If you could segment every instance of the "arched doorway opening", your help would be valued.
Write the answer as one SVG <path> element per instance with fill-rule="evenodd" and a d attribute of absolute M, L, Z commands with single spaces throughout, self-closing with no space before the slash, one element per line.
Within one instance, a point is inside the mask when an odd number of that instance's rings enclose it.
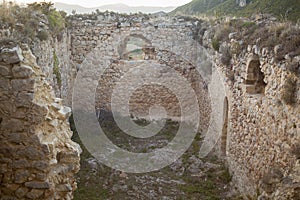
<path fill-rule="evenodd" d="M 228 99 L 226 96 L 224 100 L 224 105 L 223 110 L 224 108 L 223 115 L 223 125 L 221 141 L 221 151 L 222 155 L 226 156 L 227 144 L 228 127 Z"/>

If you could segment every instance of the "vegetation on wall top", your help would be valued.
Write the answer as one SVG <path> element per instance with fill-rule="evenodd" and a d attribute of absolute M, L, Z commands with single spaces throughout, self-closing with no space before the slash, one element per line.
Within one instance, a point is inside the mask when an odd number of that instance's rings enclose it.
<path fill-rule="evenodd" d="M 65 27 L 66 21 L 66 13 L 62 11 L 58 11 L 53 7 L 53 3 L 49 2 L 37 2 L 29 4 L 28 3 L 26 7 L 22 7 L 14 3 L 10 2 L 3 1 L 0 5 L 0 29 L 10 29 L 11 33 L 13 32 L 20 35 L 13 35 L 14 38 L 25 38 L 26 40 L 31 39 L 38 37 L 40 40 L 44 40 L 48 39 L 48 34 L 55 36 L 59 36 Z"/>

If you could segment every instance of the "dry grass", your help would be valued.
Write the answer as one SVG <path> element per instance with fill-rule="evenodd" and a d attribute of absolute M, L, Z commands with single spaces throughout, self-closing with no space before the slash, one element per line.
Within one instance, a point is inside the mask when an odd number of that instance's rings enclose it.
<path fill-rule="evenodd" d="M 267 48 L 272 51 L 277 44 L 282 46 L 277 53 L 276 57 L 276 61 L 278 62 L 284 59 L 285 55 L 289 54 L 290 58 L 299 55 L 300 55 L 300 28 L 296 25 L 289 22 L 284 23 L 274 22 L 268 22 L 256 23 L 252 21 L 248 21 L 244 19 L 232 19 L 227 22 L 222 21 L 218 21 L 219 25 L 215 28 L 215 32 L 212 38 L 212 47 L 218 52 L 223 42 L 229 42 L 229 37 L 227 36 L 231 33 L 235 33 L 234 34 L 233 38 L 238 41 L 243 41 L 239 44 L 238 48 L 234 48 L 232 53 L 237 55 L 242 52 L 242 50 L 246 49 L 248 45 L 256 45 L 262 48 Z"/>

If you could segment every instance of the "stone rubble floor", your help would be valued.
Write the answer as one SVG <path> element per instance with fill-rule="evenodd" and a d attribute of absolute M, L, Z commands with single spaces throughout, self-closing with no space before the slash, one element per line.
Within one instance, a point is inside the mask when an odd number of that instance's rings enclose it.
<path fill-rule="evenodd" d="M 158 171 L 141 174 L 131 174 L 122 172 L 112 169 L 97 162 L 82 145 L 75 130 L 73 139 L 82 146 L 83 152 L 81 155 L 81 168 L 77 176 L 78 189 L 75 191 L 74 200 L 133 200 L 138 199 L 145 200 L 149 199 L 170 200 L 210 200 L 229 199 L 227 200 L 241 199 L 233 190 L 231 184 L 231 178 L 229 173 L 223 162 L 213 155 L 210 155 L 203 159 L 198 158 L 199 149 L 201 145 L 201 136 L 199 132 L 189 149 L 174 163 Z M 102 128 L 108 137 L 116 144 L 122 148 L 136 152 L 147 152 L 154 148 L 161 147 L 167 144 L 174 136 L 179 126 L 179 123 L 168 121 L 163 129 L 156 136 L 149 139 L 137 139 L 124 134 L 111 119 L 100 122 Z M 146 124 L 146 122 L 141 120 L 136 122 L 140 125 Z"/>

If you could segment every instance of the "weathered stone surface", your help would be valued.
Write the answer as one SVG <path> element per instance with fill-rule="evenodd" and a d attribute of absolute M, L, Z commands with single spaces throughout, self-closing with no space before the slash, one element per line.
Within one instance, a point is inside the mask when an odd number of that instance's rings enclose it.
<path fill-rule="evenodd" d="M 76 187 L 74 174 L 79 170 L 79 157 L 80 147 L 70 140 L 71 134 L 67 120 L 68 114 L 64 112 L 64 119 L 60 118 L 61 113 L 58 112 L 63 107 L 61 101 L 59 110 L 52 107 L 51 104 L 55 103 L 55 98 L 51 88 L 45 79 L 45 76 L 36 63 L 35 58 L 26 46 L 23 50 L 24 59 L 12 49 L 7 53 L 0 52 L 1 61 L 0 90 L 0 133 L 1 137 L 0 148 L 0 173 L 0 193 L 1 199 L 70 199 Z M 54 171 L 58 171 L 63 168 L 62 163 L 57 163 L 55 157 L 57 152 L 73 153 L 76 152 L 72 158 L 73 163 L 68 163 L 66 173 L 50 173 Z M 61 192 L 56 189 L 56 185 L 65 184 L 69 186 L 67 191 Z M 44 195 L 45 191 L 52 191 L 47 193 L 47 197 Z"/>
<path fill-rule="evenodd" d="M 30 107 L 30 106 L 32 103 L 33 97 L 34 99 L 34 94 L 32 93 L 24 92 L 20 92 L 17 96 L 16 102 L 16 106 L 19 107 Z"/>
<path fill-rule="evenodd" d="M 57 191 L 62 192 L 71 192 L 72 191 L 72 187 L 70 185 L 66 184 L 62 184 L 57 186 L 56 187 Z"/>
<path fill-rule="evenodd" d="M 30 175 L 28 171 L 26 170 L 22 170 L 17 172 L 16 171 L 15 178 L 15 183 L 25 183 L 28 179 Z"/>
<path fill-rule="evenodd" d="M 10 127 L 15 130 L 32 134 L 36 137 L 31 142 L 35 147 L 26 147 L 29 151 L 16 147 L 20 139 L 15 135 L 7 141 L 9 146 L 0 145 L 0 152 L 7 157 L 3 166 L 10 166 L 14 161 L 14 156 L 25 158 L 29 160 L 33 159 L 49 162 L 53 170 L 67 172 L 58 178 L 51 176 L 54 185 L 65 185 L 58 180 L 67 180 L 73 190 L 75 188 L 73 176 L 79 166 L 74 153 L 74 159 L 65 166 L 56 160 L 55 155 L 59 152 L 68 152 L 64 155 L 72 154 L 63 144 L 73 145 L 69 139 L 71 132 L 66 129 L 67 125 L 66 121 L 69 111 L 64 110 L 62 102 L 55 102 L 53 95 L 49 95 L 51 88 L 46 82 L 47 80 L 54 89 L 56 95 L 61 97 L 71 106 L 73 82 L 82 62 L 91 51 L 99 44 L 105 44 L 100 49 L 102 53 L 110 56 L 106 58 L 116 61 L 119 57 L 129 58 L 129 54 L 118 48 L 121 41 L 113 40 L 113 36 L 128 35 L 134 32 L 140 32 L 153 43 L 153 46 L 168 47 L 176 52 L 181 53 L 181 49 L 174 48 L 174 42 L 186 35 L 190 36 L 194 34 L 192 29 L 198 30 L 199 26 L 195 27 L 181 19 L 159 22 L 137 17 L 137 19 L 128 19 L 115 14 L 111 16 L 100 15 L 94 19 L 83 20 L 75 15 L 72 20 L 73 27 L 69 32 L 69 36 L 65 33 L 61 42 L 53 47 L 51 41 L 33 47 L 35 56 L 27 48 L 23 48 L 24 61 L 17 46 L 0 52 L 0 62 L 3 67 L 0 71 L 0 111 L 6 114 L 0 116 L 2 120 L 0 130 L 7 132 Z M 254 194 L 264 174 L 276 165 L 280 166 L 284 176 L 280 181 L 268 181 L 275 184 L 277 188 L 271 188 L 269 195 L 264 192 L 261 197 L 272 199 L 298 199 L 293 196 L 296 190 L 291 182 L 299 185 L 299 167 L 296 163 L 298 157 L 292 153 L 292 147 L 295 143 L 299 143 L 299 91 L 298 87 L 296 93 L 297 102 L 292 107 L 277 99 L 282 86 L 283 79 L 288 75 L 288 62 L 293 61 L 296 67 L 299 58 L 289 55 L 280 63 L 276 63 L 275 55 L 282 51 L 282 45 L 280 44 L 269 50 L 258 45 L 248 45 L 245 38 L 235 42 L 236 37 L 231 33 L 229 44 L 233 50 L 233 45 L 248 46 L 248 49 L 239 49 L 239 57 L 231 58 L 233 79 L 228 76 L 228 69 L 220 64 L 220 55 L 213 50 L 209 49 L 210 58 L 216 65 L 216 69 L 221 75 L 220 82 L 225 79 L 226 93 L 228 100 L 228 134 L 221 138 L 226 150 L 226 158 L 237 187 L 245 194 Z M 17 75 L 16 79 L 29 77 L 23 82 L 7 79 L 11 74 L 12 63 L 20 63 L 33 68 L 38 87 L 26 83 L 33 75 L 24 71 L 24 75 Z M 31 123 L 23 121 L 22 126 L 16 121 L 17 129 L 12 122 L 9 114 L 16 111 L 16 104 L 31 107 L 26 101 L 33 102 L 34 111 L 30 110 L 20 110 L 19 116 L 27 115 Z M 214 36 L 216 27 L 207 26 L 204 22 L 203 33 L 197 32 L 197 36 L 206 48 L 211 47 L 211 40 Z M 253 68 L 247 71 L 247 66 L 257 65 L 259 61 L 259 68 L 264 75 L 264 92 L 256 93 L 261 88 L 256 88 L 256 76 L 253 72 Z M 55 50 L 58 57 L 62 83 L 60 87 L 53 75 L 53 59 L 52 55 Z M 118 67 L 108 71 L 106 80 L 116 81 L 117 76 L 127 71 L 120 64 L 116 63 L 111 65 Z M 104 98 L 99 100 L 97 105 L 105 105 L 109 102 L 110 86 L 104 85 L 102 92 Z M 174 98 L 165 91 L 154 95 L 163 94 L 167 99 L 164 105 L 169 105 L 168 109 L 175 113 Z M 153 100 L 144 94 L 148 91 L 144 88 L 136 92 L 135 97 L 142 97 L 149 106 Z M 7 183 L 12 182 L 16 174 L 7 168 L 2 180 Z M 143 55 L 144 62 L 156 58 L 155 53 L 145 50 L 148 55 Z M 147 110 L 148 106 L 142 106 L 133 98 L 131 102 L 135 109 Z M 70 198 L 71 192 L 66 192 L 68 195 L 56 194 L 55 198 L 60 199 Z M 242 92 L 245 87 L 243 79 L 252 82 L 252 86 Z M 251 57 L 253 52 L 259 55 L 247 63 L 246 58 Z M 192 165 L 189 171 L 197 172 L 197 165 Z M 163 56 L 161 60 L 167 63 L 175 64 Z M 31 96 L 23 89 L 34 92 L 33 101 Z M 121 20 L 121 25 L 117 28 L 115 19 Z M 45 181 L 50 175 L 46 173 L 41 176 Z M 43 165 L 36 164 L 39 170 L 44 169 Z M 17 101 L 17 93 L 24 92 Z M 222 145 L 216 144 L 217 151 Z M 259 39 L 252 44 L 260 44 Z M 39 67 L 36 62 L 36 56 L 39 61 Z M 198 85 L 198 81 L 194 81 L 193 85 Z M 210 115 L 207 109 L 204 114 Z M 190 76 L 190 80 L 197 80 Z M 283 180 L 290 180 L 288 184 Z M 20 73 L 16 69 L 15 74 Z M 160 77 L 156 73 L 154 77 Z M 217 92 L 220 88 L 214 88 Z M 42 154 L 36 153 L 41 150 Z"/>
<path fill-rule="evenodd" d="M 29 189 L 25 187 L 21 187 L 16 191 L 16 195 L 18 198 L 22 198 L 28 193 Z"/>
<path fill-rule="evenodd" d="M 34 181 L 30 182 L 26 182 L 25 185 L 26 187 L 36 189 L 49 189 L 50 187 L 49 183 L 47 182 L 41 182 Z"/>
<path fill-rule="evenodd" d="M 10 67 L 6 66 L 0 65 L 0 75 L 2 76 L 6 76 L 10 75 Z"/>
<path fill-rule="evenodd" d="M 7 130 L 11 130 L 13 132 L 20 132 L 24 130 L 24 125 L 22 120 L 18 119 L 6 119 L 8 120 L 3 120 L 1 124 L 0 130 L 4 130 L 3 131 Z"/>
<path fill-rule="evenodd" d="M 34 71 L 33 70 L 30 66 L 24 65 L 15 65 L 12 69 L 13 77 L 16 78 L 28 78 L 32 75 Z"/>
<path fill-rule="evenodd" d="M 27 158 L 33 160 L 38 160 L 42 159 L 45 155 L 41 150 L 33 147 L 34 146 L 30 146 L 25 148 L 20 149 L 17 153 L 19 156 Z"/>
<path fill-rule="evenodd" d="M 9 90 L 11 86 L 10 83 L 11 82 L 7 79 L 3 79 L 5 78 L 0 77 L 0 88 L 2 91 Z"/>
<path fill-rule="evenodd" d="M 13 193 L 18 189 L 19 185 L 15 184 L 5 184 L 5 189 L 3 191 L 4 194 L 9 195 L 12 193 Z"/>
<path fill-rule="evenodd" d="M 19 159 L 21 160 L 17 160 L 13 162 L 12 167 L 13 168 L 20 169 L 24 168 L 22 169 L 29 167 L 30 165 L 28 161 L 24 159 Z"/>
<path fill-rule="evenodd" d="M 22 92 L 28 91 L 32 91 L 33 93 L 34 87 L 34 80 L 32 79 L 16 79 L 11 81 L 12 87 L 13 90 L 16 91 L 21 91 L 19 92 L 24 91 Z"/>
<path fill-rule="evenodd" d="M 24 57 L 23 57 L 21 48 L 17 45 L 17 46 L 10 48 L 12 47 L 5 47 L 1 49 L 0 54 L 0 63 L 8 64 L 12 64 L 19 63 L 22 61 L 23 61 Z"/>
<path fill-rule="evenodd" d="M 71 108 L 65 106 L 63 107 L 58 111 L 59 115 L 59 119 L 64 120 L 68 119 L 70 117 L 71 113 Z"/>
<path fill-rule="evenodd" d="M 41 171 L 47 171 L 48 169 L 48 162 L 42 161 L 35 161 L 32 163 L 32 167 L 37 169 Z"/>
<path fill-rule="evenodd" d="M 7 139 L 9 142 L 18 144 L 25 141 L 23 141 L 24 137 L 20 136 L 23 134 L 21 133 L 9 133 L 7 134 L 6 135 Z"/>
<path fill-rule="evenodd" d="M 41 197 L 44 193 L 44 191 L 42 190 L 36 189 L 32 189 L 31 191 L 27 193 L 26 197 L 30 199 L 37 199 Z"/>
<path fill-rule="evenodd" d="M 29 189 L 24 187 L 20 187 L 16 192 L 16 196 L 19 198 L 22 198 L 28 193 Z"/>

